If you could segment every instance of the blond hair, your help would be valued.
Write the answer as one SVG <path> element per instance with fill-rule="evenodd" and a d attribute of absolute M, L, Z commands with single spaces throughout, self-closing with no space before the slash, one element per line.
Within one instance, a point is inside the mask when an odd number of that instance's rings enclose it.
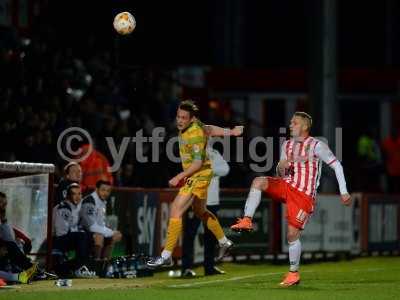
<path fill-rule="evenodd" d="M 308 113 L 304 112 L 296 112 L 295 111 L 294 116 L 302 118 L 306 123 L 308 127 L 309 132 L 310 131 L 312 126 L 312 118 Z"/>

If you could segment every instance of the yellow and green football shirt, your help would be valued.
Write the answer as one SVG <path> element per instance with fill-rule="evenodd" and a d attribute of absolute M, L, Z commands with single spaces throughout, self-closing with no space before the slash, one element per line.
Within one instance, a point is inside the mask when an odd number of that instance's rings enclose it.
<path fill-rule="evenodd" d="M 204 131 L 203 127 L 204 125 L 199 121 L 194 121 L 191 125 L 179 134 L 179 146 L 180 154 L 182 162 L 182 166 L 184 170 L 188 169 L 194 160 L 203 160 L 203 165 L 200 171 L 206 169 L 211 169 L 211 163 L 206 153 L 207 137 Z"/>
<path fill-rule="evenodd" d="M 180 194 L 188 194 L 190 193 L 195 195 L 201 199 L 206 199 L 208 186 L 212 177 L 212 171 L 211 162 L 208 157 L 206 152 L 207 138 L 203 128 L 204 125 L 199 121 L 194 121 L 191 125 L 179 134 L 179 145 L 180 155 L 182 162 L 182 167 L 186 171 L 195 160 L 202 160 L 203 162 L 201 169 L 194 174 L 189 178 L 187 178 L 184 186 L 179 191 Z"/>

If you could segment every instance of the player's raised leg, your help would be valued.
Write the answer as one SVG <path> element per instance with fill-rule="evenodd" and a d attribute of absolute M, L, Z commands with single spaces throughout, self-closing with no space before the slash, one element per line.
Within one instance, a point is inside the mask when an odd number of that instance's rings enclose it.
<path fill-rule="evenodd" d="M 193 202 L 193 210 L 195 214 L 203 223 L 213 234 L 217 240 L 219 244 L 220 250 L 217 260 L 221 260 L 233 246 L 233 242 L 226 237 L 224 232 L 216 216 L 206 208 L 206 199 L 200 199 L 196 197 Z"/>
<path fill-rule="evenodd" d="M 290 266 L 289 273 L 286 274 L 283 280 L 279 285 L 286 287 L 299 284 L 300 282 L 299 268 L 301 253 L 300 230 L 297 228 L 289 224 L 287 230 L 287 239 L 289 246 L 289 260 Z"/>
<path fill-rule="evenodd" d="M 191 206 L 193 201 L 192 194 L 178 194 L 174 200 L 171 206 L 170 216 L 169 223 L 167 231 L 167 236 L 165 245 L 163 250 L 160 256 L 152 258 L 147 262 L 147 266 L 154 268 L 163 266 L 167 266 L 172 264 L 172 258 L 171 260 L 172 253 L 182 232 L 182 217 L 186 210 Z"/>
<path fill-rule="evenodd" d="M 259 206 L 261 199 L 262 191 L 265 191 L 268 187 L 268 177 L 257 177 L 253 180 L 246 202 L 244 212 L 244 217 L 237 220 L 237 223 L 231 226 L 231 229 L 235 231 L 251 231 L 253 228 L 252 219 L 258 206 Z"/>

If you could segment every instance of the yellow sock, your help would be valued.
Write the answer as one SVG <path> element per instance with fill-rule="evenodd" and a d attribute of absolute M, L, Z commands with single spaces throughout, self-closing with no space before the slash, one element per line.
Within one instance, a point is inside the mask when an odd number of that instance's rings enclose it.
<path fill-rule="evenodd" d="M 174 218 L 170 218 L 169 223 L 166 240 L 165 247 L 164 249 L 171 252 L 173 251 L 178 240 L 182 232 L 182 219 Z"/>
<path fill-rule="evenodd" d="M 225 235 L 221 226 L 216 216 L 209 211 L 208 211 L 203 214 L 202 219 L 203 222 L 207 227 L 214 235 L 218 241 L 222 239 Z"/>

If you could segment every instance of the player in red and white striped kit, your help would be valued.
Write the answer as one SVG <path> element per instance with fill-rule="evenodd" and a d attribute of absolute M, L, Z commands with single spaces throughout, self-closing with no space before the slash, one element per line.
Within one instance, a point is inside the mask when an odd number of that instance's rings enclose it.
<path fill-rule="evenodd" d="M 289 253 L 290 271 L 279 285 L 284 286 L 291 286 L 300 283 L 299 267 L 301 252 L 300 234 L 314 209 L 316 194 L 320 179 L 322 162 L 328 164 L 335 172 L 339 187 L 342 203 L 347 206 L 351 204 L 351 198 L 347 190 L 342 166 L 325 143 L 309 135 L 313 119 L 305 112 L 296 112 L 292 118 L 290 124 L 291 139 L 286 141 L 282 144 L 280 160 L 277 166 L 277 177 L 258 177 L 254 179 L 246 203 L 243 218 L 238 219 L 237 223 L 231 226 L 232 231 L 249 231 L 253 230 L 252 218 L 260 202 L 262 190 L 274 200 L 285 203 L 287 207 L 286 219 L 288 224 L 287 231 L 287 239 L 289 246 Z"/>

